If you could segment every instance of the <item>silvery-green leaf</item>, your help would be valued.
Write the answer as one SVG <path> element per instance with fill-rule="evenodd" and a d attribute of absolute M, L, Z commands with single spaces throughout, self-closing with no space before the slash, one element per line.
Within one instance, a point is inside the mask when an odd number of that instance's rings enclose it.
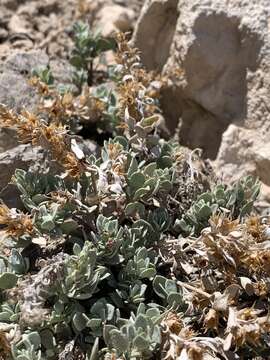
<path fill-rule="evenodd" d="M 55 223 L 52 216 L 50 215 L 46 215 L 42 217 L 42 221 L 41 226 L 42 229 L 48 231 L 52 231 L 55 227 Z"/>
<path fill-rule="evenodd" d="M 241 210 L 240 215 L 241 218 L 244 217 L 244 216 L 249 214 L 252 210 L 254 201 L 251 201 L 246 204 L 245 205 Z"/>
<path fill-rule="evenodd" d="M 125 150 L 129 149 L 128 148 L 128 141 L 126 137 L 122 136 L 116 136 L 113 140 L 114 143 L 118 143 L 122 145 Z"/>
<path fill-rule="evenodd" d="M 54 349 L 56 346 L 55 337 L 54 339 L 53 332 L 48 329 L 44 329 L 42 330 L 41 330 L 40 334 L 42 346 L 43 346 L 47 349 Z"/>
<path fill-rule="evenodd" d="M 139 330 L 141 328 L 143 330 L 147 330 L 148 323 L 149 323 L 147 318 L 144 314 L 141 314 L 137 315 L 134 325 L 137 330 Z"/>
<path fill-rule="evenodd" d="M 167 299 L 168 305 L 170 306 L 179 307 L 177 306 L 182 305 L 184 304 L 183 302 L 183 298 L 181 294 L 176 292 L 172 292 L 168 295 Z"/>
<path fill-rule="evenodd" d="M 155 268 L 149 268 L 147 269 L 146 269 L 140 273 L 140 278 L 146 278 L 150 279 L 156 275 L 156 271 Z"/>
<path fill-rule="evenodd" d="M 141 351 L 149 349 L 149 345 L 150 345 L 146 338 L 145 337 L 141 335 L 137 335 L 134 340 L 133 342 L 133 346 L 137 348 L 137 349 Z"/>
<path fill-rule="evenodd" d="M 157 295 L 164 299 L 166 298 L 166 294 L 167 295 L 165 286 L 166 282 L 167 279 L 165 277 L 158 275 L 156 275 L 153 281 L 153 288 Z"/>
<path fill-rule="evenodd" d="M 157 325 L 155 325 L 154 328 L 152 335 L 152 341 L 157 344 L 160 344 L 161 342 L 161 336 L 160 327 Z"/>
<path fill-rule="evenodd" d="M 82 313 L 78 312 L 76 312 L 73 317 L 72 322 L 73 320 L 73 324 L 76 330 L 76 331 L 80 332 L 85 328 L 87 324 L 87 320 L 83 315 Z"/>
<path fill-rule="evenodd" d="M 212 210 L 210 206 L 206 205 L 205 205 L 199 210 L 198 214 L 198 218 L 201 219 L 208 219 L 212 214 Z"/>
<path fill-rule="evenodd" d="M 135 193 L 133 197 L 135 201 L 136 200 L 139 200 L 143 198 L 145 196 L 149 194 L 150 190 L 151 190 L 149 186 L 146 186 L 148 187 L 138 189 Z"/>
<path fill-rule="evenodd" d="M 9 272 L 5 272 L 0 275 L 0 289 L 4 290 L 6 289 L 10 289 L 14 287 L 17 283 L 18 277 L 13 273 Z"/>
<path fill-rule="evenodd" d="M 27 334 L 23 334 L 22 341 L 26 343 L 26 344 L 28 343 L 32 345 L 33 345 L 34 349 L 36 350 L 40 347 L 41 343 L 41 339 L 39 333 L 36 331 L 34 331 Z"/>
<path fill-rule="evenodd" d="M 167 279 L 165 283 L 165 285 L 166 293 L 169 294 L 172 292 L 177 292 L 177 286 L 175 281 L 170 279 Z"/>
<path fill-rule="evenodd" d="M 126 352 L 129 346 L 129 343 L 128 338 L 123 335 L 120 331 L 116 329 L 112 329 L 109 334 L 110 340 L 112 344 L 113 347 L 118 350 L 120 354 L 122 354 Z"/>
<path fill-rule="evenodd" d="M 197 201 L 204 200 L 205 203 L 211 203 L 212 201 L 212 194 L 207 192 L 202 194 L 198 197 Z"/>
<path fill-rule="evenodd" d="M 152 162 L 154 163 L 151 163 L 145 166 L 145 168 L 143 170 L 144 175 L 152 177 L 154 173 L 155 169 L 156 171 L 157 166 L 156 162 Z"/>
<path fill-rule="evenodd" d="M 80 254 L 82 250 L 79 244 L 77 243 L 76 242 L 73 246 L 73 251 L 74 255 L 80 256 L 78 255 Z"/>
<path fill-rule="evenodd" d="M 87 323 L 87 327 L 89 327 L 93 329 L 98 328 L 102 326 L 102 319 L 94 318 L 90 318 L 92 319 L 89 319 Z"/>
<path fill-rule="evenodd" d="M 133 173 L 137 172 L 138 168 L 138 163 L 135 157 L 132 157 L 129 167 L 127 175 L 128 175 L 128 179 L 129 178 L 131 177 Z"/>
<path fill-rule="evenodd" d="M 163 156 L 159 158 L 157 162 L 159 168 L 163 169 L 167 168 L 171 168 L 173 164 L 172 160 L 170 156 Z"/>
<path fill-rule="evenodd" d="M 135 202 L 127 205 L 125 209 L 125 214 L 128 216 L 132 216 L 136 214 L 137 212 L 140 216 L 144 216 L 143 215 L 145 211 L 145 208 L 143 204 L 139 202 Z"/>
<path fill-rule="evenodd" d="M 112 330 L 116 330 L 118 329 L 114 326 L 109 324 L 106 324 L 103 329 L 103 337 L 105 342 L 109 348 L 112 348 L 113 346 L 111 339 L 111 336 L 110 335 Z"/>
<path fill-rule="evenodd" d="M 13 248 L 11 251 L 11 254 L 9 258 L 9 262 L 12 270 L 19 274 L 22 274 L 26 272 L 27 270 L 28 265 L 24 258 L 21 254 L 17 249 Z"/>
<path fill-rule="evenodd" d="M 142 173 L 138 171 L 138 172 L 132 174 L 128 181 L 130 186 L 135 189 L 139 189 L 139 188 L 143 187 L 145 181 L 145 177 Z"/>

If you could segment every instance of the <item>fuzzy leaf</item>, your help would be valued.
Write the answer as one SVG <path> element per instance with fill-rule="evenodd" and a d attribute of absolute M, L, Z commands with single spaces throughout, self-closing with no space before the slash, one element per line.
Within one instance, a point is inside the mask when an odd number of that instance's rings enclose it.
<path fill-rule="evenodd" d="M 116 329 L 112 329 L 109 334 L 110 340 L 112 344 L 113 347 L 118 350 L 119 353 L 122 354 L 126 352 L 128 348 L 129 344 L 128 338 L 123 335 L 120 331 Z"/>
<path fill-rule="evenodd" d="M 137 335 L 134 340 L 133 343 L 134 347 L 135 347 L 140 351 L 146 350 L 148 349 L 150 344 L 149 343 L 145 337 L 141 335 Z"/>
<path fill-rule="evenodd" d="M 166 290 L 165 286 L 166 282 L 167 279 L 165 277 L 158 275 L 155 276 L 153 283 L 153 288 L 157 295 L 164 299 L 166 298 Z"/>
<path fill-rule="evenodd" d="M 17 283 L 18 278 L 14 273 L 6 272 L 0 275 L 0 289 L 4 290 L 6 289 L 10 289 L 14 287 Z"/>
<path fill-rule="evenodd" d="M 135 172 L 137 173 L 133 173 L 131 177 L 129 179 L 129 184 L 132 188 L 136 190 L 142 188 L 145 182 L 145 176 L 140 172 Z"/>

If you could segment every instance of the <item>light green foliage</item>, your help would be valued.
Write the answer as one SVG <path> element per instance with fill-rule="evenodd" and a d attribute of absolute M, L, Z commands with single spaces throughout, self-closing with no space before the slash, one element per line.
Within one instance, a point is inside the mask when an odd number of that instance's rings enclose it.
<path fill-rule="evenodd" d="M 54 77 L 51 71 L 50 67 L 46 66 L 48 67 L 39 67 L 33 70 L 32 72 L 32 76 L 37 77 L 45 84 L 49 86 L 53 85 L 54 81 Z"/>
<path fill-rule="evenodd" d="M 23 334 L 22 338 L 17 344 L 12 347 L 12 355 L 14 359 L 19 360 L 42 360 L 46 358 L 42 356 L 41 351 L 41 340 L 40 335 L 36 332 L 29 332 L 24 334 Z"/>
<path fill-rule="evenodd" d="M 166 305 L 177 310 L 182 310 L 180 311 L 186 310 L 186 305 L 183 300 L 183 295 L 181 291 L 174 280 L 168 279 L 162 276 L 158 275 L 154 278 L 153 285 L 154 290 L 158 296 L 165 300 L 165 305 Z"/>
<path fill-rule="evenodd" d="M 1 322 L 12 323 L 12 322 L 16 323 L 19 319 L 19 313 L 20 309 L 19 304 L 13 305 L 7 303 L 3 303 L 1 306 L 0 315 L 0 320 Z"/>
<path fill-rule="evenodd" d="M 184 218 L 176 220 L 175 228 L 181 230 L 187 234 L 197 234 L 206 226 L 211 215 L 223 212 L 231 214 L 232 218 L 243 217 L 252 211 L 254 201 L 256 200 L 260 190 L 260 185 L 258 181 L 253 179 L 250 175 L 229 187 L 221 184 L 216 186 L 213 191 L 204 193 L 200 195 L 195 203 L 183 217 Z"/>
<path fill-rule="evenodd" d="M 162 316 L 157 308 L 146 308 L 144 304 L 140 304 L 137 310 L 136 315 L 132 314 L 129 320 L 121 319 L 117 319 L 118 327 L 108 325 L 104 327 L 104 339 L 109 349 L 116 350 L 116 355 L 119 356 L 124 355 L 126 359 L 139 358 L 145 358 L 143 359 L 151 358 L 153 352 L 161 342 L 161 335 L 159 326 L 158 326 L 162 319 Z"/>
<path fill-rule="evenodd" d="M 8 236 L 3 239 L 3 245 L 9 250 L 8 255 L 0 258 L 0 288 L 2 299 L 0 315 L 0 324 L 12 339 L 12 360 L 38 360 L 75 359 L 75 350 L 90 360 L 107 359 L 158 359 L 163 345 L 161 323 L 169 311 L 180 317 L 186 312 L 190 301 L 172 273 L 174 264 L 170 262 L 170 248 L 166 241 L 179 235 L 197 234 L 206 226 L 211 215 L 219 212 L 228 211 L 233 219 L 245 217 L 251 210 L 259 190 L 258 182 L 249 177 L 230 187 L 218 185 L 211 191 L 201 194 L 184 215 L 180 218 L 178 195 L 181 182 L 188 181 L 185 166 L 186 158 L 181 165 L 176 155 L 182 150 L 179 145 L 161 138 L 159 134 L 159 117 L 156 113 L 150 114 L 146 107 L 155 101 L 147 96 L 145 87 L 140 83 L 140 91 L 133 105 L 140 119 L 134 119 L 126 107 L 123 118 L 119 119 L 119 94 L 114 94 L 104 86 L 97 87 L 94 95 L 106 104 L 105 115 L 117 135 L 103 143 L 100 155 L 85 155 L 80 159 L 85 166 L 77 178 L 29 172 L 17 169 L 12 181 L 21 193 L 22 201 L 35 229 L 32 235 L 24 234 L 17 238 Z M 76 68 L 77 83 L 81 86 L 84 81 L 92 82 L 93 59 L 104 51 L 115 48 L 115 41 L 92 33 L 87 25 L 79 23 L 74 28 L 75 47 L 72 53 L 71 62 Z M 120 69 L 116 81 L 124 86 L 130 80 L 131 75 Z M 49 70 L 43 70 L 39 76 L 47 83 L 51 82 Z M 18 292 L 14 302 L 6 290 Z M 185 277 L 184 271 L 176 265 L 178 276 Z M 122 131 L 115 128 L 121 119 Z M 165 260 L 160 250 L 164 246 Z M 171 207 L 175 202 L 179 208 Z M 132 68 L 140 66 L 136 62 Z"/>
<path fill-rule="evenodd" d="M 117 102 L 117 95 L 110 84 L 102 84 L 95 87 L 92 93 L 92 96 L 100 101 L 104 104 L 104 108 L 102 120 L 98 124 L 97 122 L 98 131 L 107 132 L 115 134 L 115 130 L 119 122 Z"/>
<path fill-rule="evenodd" d="M 1 256 L 0 259 L 0 289 L 3 290 L 13 288 L 16 284 L 18 279 L 17 275 L 13 272 L 12 273 L 12 269 L 9 264 L 7 259 L 6 258 Z"/>
<path fill-rule="evenodd" d="M 108 276 L 107 272 L 105 268 L 96 264 L 96 251 L 90 243 L 85 243 L 82 251 L 77 243 L 74 247 L 74 251 L 75 255 L 69 257 L 64 267 L 64 281 L 60 284 L 63 294 L 70 298 L 78 299 L 82 300 L 90 298 L 97 289 L 98 283 L 100 281 Z"/>
<path fill-rule="evenodd" d="M 41 174 L 29 172 L 21 169 L 17 169 L 12 179 L 13 182 L 17 187 L 21 194 L 21 198 L 24 204 L 29 210 L 34 209 L 48 199 L 48 194 L 53 191 L 58 190 L 65 190 L 65 185 L 63 181 L 62 181 L 60 177 L 53 176 L 49 174 Z"/>
<path fill-rule="evenodd" d="M 74 37 L 74 48 L 71 55 L 70 62 L 77 70 L 74 75 L 74 83 L 80 87 L 87 81 L 88 85 L 92 85 L 93 77 L 93 60 L 103 52 L 110 50 L 114 50 L 116 47 L 116 41 L 112 38 L 106 38 L 102 36 L 99 32 L 92 32 L 87 24 L 79 22 L 74 25 L 73 29 Z"/>

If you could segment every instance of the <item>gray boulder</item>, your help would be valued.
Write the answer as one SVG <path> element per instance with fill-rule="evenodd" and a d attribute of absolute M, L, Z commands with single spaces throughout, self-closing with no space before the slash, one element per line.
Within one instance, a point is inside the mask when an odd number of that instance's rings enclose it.
<path fill-rule="evenodd" d="M 162 108 L 172 133 L 181 119 L 181 129 L 180 134 L 182 143 L 193 148 L 201 147 L 207 156 L 213 159 L 217 158 L 217 163 L 223 164 L 232 161 L 231 149 L 227 149 L 226 130 L 231 125 L 252 131 L 260 145 L 258 154 L 258 143 L 253 143 L 248 152 L 248 159 L 253 161 L 247 165 L 246 172 L 255 166 L 255 173 L 264 173 L 265 159 L 261 161 L 265 152 L 261 148 L 265 146 L 265 141 L 269 144 L 270 102 L 270 38 L 269 25 L 270 11 L 269 0 L 261 0 L 255 1 L 241 0 L 148 0 L 143 9 L 134 33 L 133 42 L 142 52 L 142 59 L 148 69 L 161 71 L 172 79 L 162 93 Z M 234 158 L 239 162 L 244 163 L 248 160 L 241 150 L 242 145 L 235 148 Z"/>
<path fill-rule="evenodd" d="M 35 90 L 28 82 L 32 70 L 40 66 L 47 66 L 49 63 L 49 58 L 44 52 L 38 51 L 33 51 L 28 53 L 20 53 L 11 55 L 5 62 L 6 63 L 0 65 L 0 103 L 4 104 L 18 111 L 24 108 L 30 110 L 34 110 L 38 103 L 38 96 Z M 15 133 L 11 130 L 0 129 L 0 153 L 12 148 L 18 144 Z"/>

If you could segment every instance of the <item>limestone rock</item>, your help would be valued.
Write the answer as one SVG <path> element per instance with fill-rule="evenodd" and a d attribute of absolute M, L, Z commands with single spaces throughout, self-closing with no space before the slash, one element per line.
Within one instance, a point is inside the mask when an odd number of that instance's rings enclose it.
<path fill-rule="evenodd" d="M 9 150 L 18 145 L 16 134 L 13 129 L 1 129 L 0 127 L 0 154 L 7 150 Z"/>
<path fill-rule="evenodd" d="M 0 68 L 0 102 L 17 110 L 27 107 L 30 111 L 37 102 L 37 96 L 35 96 L 36 91 L 28 84 L 28 80 L 31 75 L 31 71 L 39 66 L 46 66 L 50 63 L 48 57 L 43 51 L 33 51 L 29 52 L 24 52 L 11 55 Z"/>
<path fill-rule="evenodd" d="M 33 68 L 40 66 L 47 66 L 49 62 L 47 55 L 43 52 L 39 51 L 34 51 L 27 53 L 26 52 L 11 55 L 0 68 L 0 103 L 7 105 L 11 108 L 19 111 L 23 108 L 27 108 L 29 110 L 33 110 L 38 103 L 38 97 L 34 88 L 28 84 L 28 79 Z M 0 129 L 0 153 L 17 145 L 16 137 L 13 131 Z"/>
<path fill-rule="evenodd" d="M 248 174 L 255 175 L 257 171 L 257 168 L 254 156 L 253 149 L 254 145 L 259 140 L 259 136 L 253 137 L 253 131 L 231 124 L 228 128 L 223 134 L 221 144 L 218 155 L 218 159 L 215 163 L 216 170 L 225 182 L 230 182 L 238 180 L 240 177 Z"/>
<path fill-rule="evenodd" d="M 199 147 L 203 148 L 205 155 L 213 159 L 218 158 L 216 162 L 223 165 L 223 172 L 228 165 L 227 177 L 232 176 L 231 171 L 240 165 L 243 169 L 243 173 L 253 171 L 265 179 L 261 167 L 268 151 L 261 142 L 263 150 L 259 150 L 257 141 L 269 142 L 270 104 L 270 38 L 269 25 L 270 11 L 269 0 L 248 1 L 242 0 L 148 0 L 143 9 L 133 37 L 133 42 L 142 52 L 142 60 L 148 69 L 156 69 L 168 74 L 172 80 L 163 91 L 161 104 L 169 128 L 173 131 L 181 118 L 182 125 L 180 135 L 182 143 L 193 148 Z M 247 137 L 252 142 L 247 150 L 242 150 Z M 240 144 L 236 146 L 229 136 L 235 136 Z M 228 127 L 232 124 L 240 129 Z M 247 156 L 249 160 L 245 168 Z"/>
<path fill-rule="evenodd" d="M 133 40 L 135 44 L 141 51 L 141 57 L 144 64 L 148 69 L 155 70 L 161 70 L 168 60 L 170 51 L 174 37 L 176 24 L 179 16 L 178 9 L 178 0 L 149 0 L 146 1 L 137 24 Z"/>
<path fill-rule="evenodd" d="M 20 52 L 9 56 L 5 62 L 0 67 L 0 103 L 4 104 L 13 109 L 19 111 L 24 108 L 30 111 L 34 111 L 37 107 L 39 103 L 36 91 L 28 82 L 28 80 L 31 75 L 32 70 L 39 67 L 45 67 L 49 65 L 53 73 L 56 84 L 62 84 L 72 86 L 73 67 L 65 60 L 61 60 L 56 58 L 49 61 L 49 58 L 44 51 L 37 50 L 39 51 Z M 14 132 L 11 130 L 0 129 L 0 153 L 6 150 L 10 149 L 18 144 Z"/>
<path fill-rule="evenodd" d="M 26 20 L 22 18 L 17 14 L 15 13 L 11 18 L 10 22 L 9 23 L 9 31 L 12 33 L 28 33 L 30 27 Z"/>
<path fill-rule="evenodd" d="M 131 9 L 123 6 L 117 5 L 104 5 L 101 9 L 97 15 L 97 21 L 96 25 L 101 31 L 104 36 L 108 36 L 115 32 L 121 31 L 122 32 L 126 32 L 132 29 L 133 22 L 135 18 L 135 12 Z"/>

